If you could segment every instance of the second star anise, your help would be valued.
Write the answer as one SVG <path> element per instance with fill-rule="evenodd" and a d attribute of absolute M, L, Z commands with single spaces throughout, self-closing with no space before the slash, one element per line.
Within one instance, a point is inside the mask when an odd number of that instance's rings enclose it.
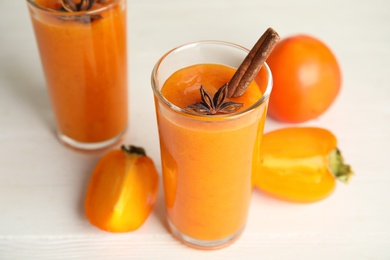
<path fill-rule="evenodd" d="M 241 103 L 230 101 L 225 102 L 228 94 L 228 84 L 225 84 L 215 93 L 213 97 L 207 92 L 203 86 L 200 87 L 201 99 L 202 101 L 190 105 L 184 108 L 187 111 L 198 114 L 205 115 L 227 114 L 235 112 L 244 105 Z"/>
<path fill-rule="evenodd" d="M 95 0 L 82 0 L 77 4 L 72 1 L 74 0 L 60 0 L 62 6 L 60 10 L 61 11 L 70 12 L 68 13 L 87 11 L 91 9 L 95 2 Z M 97 19 L 103 18 L 102 17 L 102 16 L 98 14 L 84 14 L 86 15 L 70 16 L 65 16 L 60 18 L 60 19 L 65 20 L 73 20 L 80 21 L 87 24 Z M 101 0 L 97 0 L 98 3 L 103 3 L 107 1 Z"/>
<path fill-rule="evenodd" d="M 74 0 L 61 0 L 62 5 L 65 10 L 69 12 L 74 12 L 90 10 L 94 3 L 94 0 L 81 0 L 80 3 L 77 4 L 72 1 Z"/>

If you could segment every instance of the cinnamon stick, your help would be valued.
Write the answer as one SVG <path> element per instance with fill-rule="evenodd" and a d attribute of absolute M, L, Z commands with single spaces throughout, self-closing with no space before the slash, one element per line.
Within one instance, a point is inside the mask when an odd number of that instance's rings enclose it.
<path fill-rule="evenodd" d="M 251 50 L 245 58 L 243 62 L 239 67 L 228 84 L 228 97 L 237 97 L 241 96 L 254 78 L 280 39 L 280 37 L 276 31 L 272 28 L 268 28 L 265 32 L 259 39 Z"/>

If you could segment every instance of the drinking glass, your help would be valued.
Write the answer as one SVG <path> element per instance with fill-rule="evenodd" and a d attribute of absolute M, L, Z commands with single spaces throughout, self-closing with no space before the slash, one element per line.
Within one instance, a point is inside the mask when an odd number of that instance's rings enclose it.
<path fill-rule="evenodd" d="M 168 225 L 173 236 L 185 244 L 200 249 L 217 249 L 227 246 L 238 238 L 243 231 L 246 223 L 252 190 L 252 172 L 258 166 L 260 158 L 260 146 L 266 115 L 268 100 L 272 87 L 272 76 L 268 65 L 264 64 L 256 79 L 262 87 L 262 97 L 246 110 L 224 115 L 196 115 L 178 107 L 165 98 L 161 91 L 165 82 L 174 72 L 196 64 L 221 64 L 237 69 L 248 53 L 247 49 L 232 43 L 216 41 L 202 41 L 184 45 L 173 49 L 159 59 L 153 70 L 151 80 L 154 93 L 156 114 L 159 134 L 164 190 Z"/>
<path fill-rule="evenodd" d="M 127 63 L 126 30 L 126 0 L 95 1 L 90 10 L 70 12 L 64 9 L 60 1 L 36 0 L 27 0 L 28 7 L 39 51 L 44 74 L 56 120 L 58 138 L 65 144 L 80 149 L 97 149 L 106 147 L 119 141 L 126 130 L 128 113 L 127 94 Z"/>

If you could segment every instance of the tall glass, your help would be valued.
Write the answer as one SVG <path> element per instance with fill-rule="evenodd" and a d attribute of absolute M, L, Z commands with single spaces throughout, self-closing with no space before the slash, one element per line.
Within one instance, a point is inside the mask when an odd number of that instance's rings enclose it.
<path fill-rule="evenodd" d="M 244 229 L 246 223 L 252 189 L 251 174 L 260 161 L 259 149 L 263 131 L 269 97 L 272 87 L 272 77 L 268 66 L 265 63 L 257 78 L 262 88 L 263 96 L 251 106 L 243 111 L 225 115 L 194 115 L 168 101 L 161 93 L 161 89 L 168 78 L 175 72 L 183 68 L 196 64 L 222 64 L 234 68 L 239 66 L 247 54 L 249 50 L 234 44 L 215 41 L 204 41 L 181 46 L 170 51 L 157 62 L 152 73 L 152 87 L 154 92 L 156 112 L 160 142 L 164 189 L 168 224 L 173 236 L 189 246 L 202 249 L 217 249 L 228 245 L 237 239 Z"/>
<path fill-rule="evenodd" d="M 113 144 L 120 140 L 127 127 L 128 108 L 127 99 L 127 65 L 126 30 L 126 0 L 96 1 L 89 11 L 65 12 L 59 0 L 27 0 L 30 15 L 33 26 L 45 77 L 56 119 L 58 137 L 64 143 L 73 147 L 83 149 L 99 149 Z"/>

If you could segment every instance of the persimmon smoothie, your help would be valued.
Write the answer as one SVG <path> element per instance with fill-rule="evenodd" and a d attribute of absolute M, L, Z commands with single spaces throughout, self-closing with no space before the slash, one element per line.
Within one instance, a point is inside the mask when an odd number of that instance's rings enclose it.
<path fill-rule="evenodd" d="M 201 58 L 200 63 L 179 68 L 163 79 L 159 74 L 167 74 L 162 67 L 167 66 L 162 62 L 157 64 L 152 77 L 160 142 L 164 190 L 168 223 L 174 236 L 189 246 L 204 249 L 214 249 L 226 246 L 235 240 L 244 229 L 247 217 L 252 189 L 252 170 L 259 157 L 259 143 L 262 137 L 268 99 L 263 97 L 262 89 L 270 88 L 268 68 L 263 66 L 256 81 L 252 81 L 243 95 L 235 98 L 214 99 L 214 104 L 222 113 L 204 115 L 198 113 L 210 109 L 202 103 L 200 87 L 212 97 L 231 79 L 237 68 L 229 64 L 208 62 L 203 63 Z M 165 58 L 171 63 L 170 56 L 178 51 L 174 51 Z M 229 110 L 234 107 L 235 111 L 231 113 L 221 110 Z M 203 44 L 214 44 L 218 47 L 219 42 L 208 43 Z M 237 46 L 232 44 L 233 51 Z"/>
<path fill-rule="evenodd" d="M 30 14 L 39 50 L 44 73 L 56 119 L 60 139 L 69 145 L 87 149 L 100 148 L 98 144 L 105 145 L 121 136 L 127 127 L 127 64 L 126 37 L 126 9 L 124 0 L 92 1 L 82 1 L 78 4 L 71 5 L 73 1 L 62 1 L 69 4 L 65 5 L 59 0 L 28 0 Z"/>

